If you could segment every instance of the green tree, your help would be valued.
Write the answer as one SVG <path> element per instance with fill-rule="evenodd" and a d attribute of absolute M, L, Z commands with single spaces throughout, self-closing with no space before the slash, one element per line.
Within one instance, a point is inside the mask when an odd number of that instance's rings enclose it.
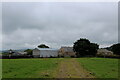
<path fill-rule="evenodd" d="M 80 38 L 80 39 L 75 42 L 73 46 L 73 49 L 77 54 L 76 53 L 77 57 L 89 55 L 91 55 L 95 56 L 97 52 L 97 50 L 99 46 L 100 45 L 98 45 L 94 43 L 89 43 L 91 42 L 87 39 Z"/>
<path fill-rule="evenodd" d="M 50 47 L 44 44 L 40 44 L 42 45 L 38 45 L 38 48 L 48 48 Z"/>
<path fill-rule="evenodd" d="M 99 45 L 95 43 L 90 43 L 90 48 L 89 46 L 90 52 L 89 51 L 90 55 L 94 55 L 95 56 L 97 52 L 98 48 L 99 50 Z"/>
<path fill-rule="evenodd" d="M 120 43 L 116 43 L 118 44 L 114 44 L 110 47 L 114 54 L 120 55 Z"/>
<path fill-rule="evenodd" d="M 32 55 L 32 51 L 34 51 L 32 49 L 28 49 L 23 52 L 27 52 L 27 55 Z"/>

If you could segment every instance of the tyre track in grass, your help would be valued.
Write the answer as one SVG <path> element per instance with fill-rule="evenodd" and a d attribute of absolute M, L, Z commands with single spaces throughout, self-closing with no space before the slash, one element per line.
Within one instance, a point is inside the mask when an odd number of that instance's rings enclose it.
<path fill-rule="evenodd" d="M 60 63 L 59 67 L 57 71 L 57 74 L 56 78 L 96 78 L 94 76 L 89 73 L 91 72 L 89 72 L 82 67 L 78 61 L 74 58 L 64 58 Z"/>

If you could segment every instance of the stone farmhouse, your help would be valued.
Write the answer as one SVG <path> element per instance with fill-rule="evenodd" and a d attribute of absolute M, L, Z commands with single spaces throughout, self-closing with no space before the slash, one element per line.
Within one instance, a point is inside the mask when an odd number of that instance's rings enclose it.
<path fill-rule="evenodd" d="M 106 49 L 98 49 L 97 51 L 97 55 L 113 55 L 113 52 Z"/>
<path fill-rule="evenodd" d="M 73 52 L 73 47 L 61 47 L 59 51 L 59 56 L 68 57 L 76 57 L 76 55 L 74 51 Z"/>

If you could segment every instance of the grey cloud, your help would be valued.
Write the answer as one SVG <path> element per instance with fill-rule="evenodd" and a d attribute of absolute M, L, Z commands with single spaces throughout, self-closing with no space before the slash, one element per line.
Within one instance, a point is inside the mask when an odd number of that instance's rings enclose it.
<path fill-rule="evenodd" d="M 43 43 L 47 44 L 52 47 L 54 48 L 58 48 L 63 45 L 70 46 L 78 39 L 82 37 L 83 38 L 88 38 L 90 41 L 95 42 L 101 45 L 101 46 L 105 46 L 110 45 L 114 43 L 117 43 L 118 36 L 117 15 L 117 3 L 79 3 L 71 2 L 69 3 L 65 2 L 57 3 L 50 3 L 52 2 L 46 3 L 30 3 L 24 2 L 26 3 L 3 3 L 2 8 L 3 6 L 2 14 L 3 12 L 3 47 L 4 49 L 15 48 L 19 49 L 20 48 L 33 48 L 37 46 L 38 44 Z"/>

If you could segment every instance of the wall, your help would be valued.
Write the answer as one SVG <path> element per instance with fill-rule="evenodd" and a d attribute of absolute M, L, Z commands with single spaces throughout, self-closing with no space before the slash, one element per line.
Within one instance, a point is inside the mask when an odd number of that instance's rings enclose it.
<path fill-rule="evenodd" d="M 56 50 L 40 50 L 40 57 L 58 57 L 58 51 Z"/>
<path fill-rule="evenodd" d="M 40 57 L 40 50 L 34 49 L 33 52 L 33 56 L 36 57 Z"/>

